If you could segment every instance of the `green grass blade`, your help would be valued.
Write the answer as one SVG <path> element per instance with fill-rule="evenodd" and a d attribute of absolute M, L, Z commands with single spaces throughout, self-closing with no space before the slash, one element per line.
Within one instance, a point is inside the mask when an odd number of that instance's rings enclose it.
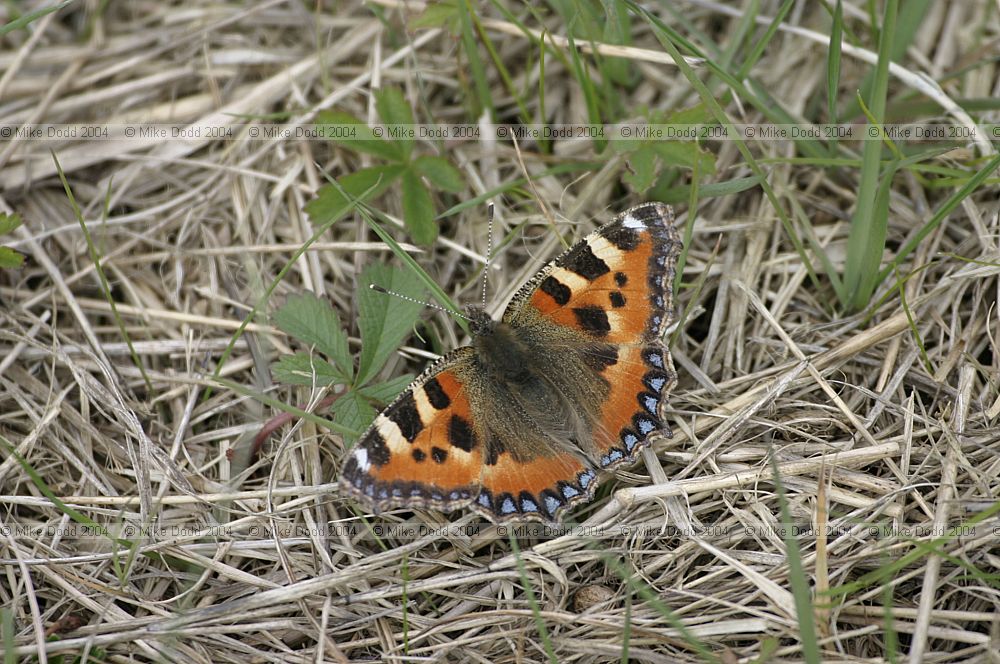
<path fill-rule="evenodd" d="M 467 60 L 474 84 L 475 92 L 479 102 L 479 108 L 472 109 L 472 115 L 477 118 L 483 110 L 487 110 L 491 120 L 496 120 L 496 110 L 492 98 L 491 89 L 487 79 L 485 67 L 481 59 L 473 26 L 472 16 L 474 11 L 470 0 L 461 0 L 459 11 L 461 31 L 461 41 Z"/>
<path fill-rule="evenodd" d="M 898 250 L 894 259 L 879 273 L 878 282 L 883 281 L 919 244 L 930 233 L 956 208 L 969 196 L 979 188 L 1000 166 L 1000 155 L 996 155 L 981 169 L 939 207 L 937 211 L 918 233 L 911 238 Z"/>
<path fill-rule="evenodd" d="M 762 55 L 778 30 L 782 22 L 789 12 L 795 3 L 795 0 L 785 0 L 774 17 L 762 36 L 753 47 L 742 65 L 738 71 L 737 76 L 738 79 L 743 79 L 747 77 Z"/>
<path fill-rule="evenodd" d="M 677 45 L 685 46 L 687 42 L 666 25 L 656 16 L 650 13 L 643 7 L 628 0 L 632 9 L 645 18 L 651 27 L 656 38 L 672 58 L 718 122 L 726 127 L 730 136 L 737 136 L 737 132 L 725 112 L 698 76 L 686 62 Z M 810 274 L 813 274 L 811 263 L 805 249 L 779 199 L 767 180 L 765 173 L 745 143 L 737 137 L 734 142 L 738 150 L 751 170 L 760 180 L 760 186 L 779 218 L 789 238 L 803 262 L 810 267 Z M 721 69 L 706 61 L 713 71 L 725 79 L 730 86 L 740 90 L 744 89 L 740 82 Z M 819 288 L 820 284 L 813 278 L 814 287 Z"/>
<path fill-rule="evenodd" d="M 362 217 L 368 225 L 390 249 L 417 277 L 420 282 L 431 294 L 436 301 L 454 315 L 459 326 L 467 333 L 469 332 L 467 323 L 458 307 L 437 283 L 423 269 L 382 227 L 364 207 L 359 207 Z"/>
<path fill-rule="evenodd" d="M 598 96 L 592 79 L 587 70 L 587 65 L 583 62 L 574 40 L 570 34 L 568 40 L 568 49 L 574 75 L 583 93 L 589 124 L 602 124 L 602 120 L 598 102 Z M 595 151 L 599 153 L 603 151 L 606 141 L 602 139 L 594 139 Z"/>
<path fill-rule="evenodd" d="M 220 357 L 212 377 L 216 380 L 220 380 L 221 372 L 236 344 L 250 322 L 256 318 L 259 312 L 288 273 L 297 263 L 299 258 L 344 214 L 352 208 L 360 205 L 360 199 L 373 194 L 371 192 L 382 185 L 381 180 L 377 181 L 359 197 L 355 197 L 341 187 L 337 181 L 330 178 L 330 184 L 345 198 L 347 207 L 342 210 L 337 210 L 337 214 L 331 214 L 327 220 L 318 225 L 312 236 L 297 249 L 281 269 L 245 317 L 231 337 L 229 342 Z M 212 391 L 210 387 L 204 392 L 203 403 L 211 396 Z M 396 249 L 403 251 L 397 244 Z"/>
<path fill-rule="evenodd" d="M 887 228 L 887 217 L 876 217 L 876 200 L 880 187 L 882 142 L 868 139 L 864 144 L 856 208 L 851 223 L 844 273 L 844 287 L 849 299 L 844 304 L 852 310 L 861 310 L 869 302 L 880 265 Z M 878 61 L 870 99 L 866 104 L 875 123 L 883 124 L 887 97 L 889 68 L 894 30 L 899 0 L 887 0 L 880 36 Z"/>
<path fill-rule="evenodd" d="M 728 39 L 728 43 L 719 56 L 718 61 L 721 68 L 728 69 L 736 59 L 736 55 L 752 35 L 760 9 L 760 0 L 750 0 L 742 9 L 741 14 Z"/>
<path fill-rule="evenodd" d="M 12 31 L 25 28 L 33 22 L 49 14 L 60 10 L 72 4 L 74 0 L 67 0 L 57 5 L 40 9 L 22 16 L 10 22 L 0 26 L 0 36 Z"/>
<path fill-rule="evenodd" d="M 297 417 L 344 436 L 351 436 L 356 437 L 360 435 L 361 431 L 347 427 L 310 412 L 301 409 L 274 398 L 268 394 L 253 390 L 240 383 L 223 378 L 213 378 L 214 382 L 238 394 L 251 398 L 275 409 L 289 413 Z"/>
<path fill-rule="evenodd" d="M 843 11 L 842 0 L 836 0 L 832 21 L 830 42 L 827 57 L 827 104 L 828 122 L 833 125 L 838 123 L 837 103 L 840 79 L 843 32 Z M 835 141 L 831 146 L 831 153 L 835 153 Z"/>
<path fill-rule="evenodd" d="M 124 321 L 119 313 L 115 299 L 111 296 L 111 287 L 101 262 L 100 256 L 69 183 L 55 153 L 51 152 L 58 173 L 65 192 L 73 210 L 74 215 L 81 227 L 88 250 L 90 258 L 93 263 L 101 285 L 102 294 L 110 307 L 118 329 L 129 349 L 131 358 L 140 373 L 149 392 L 153 392 L 153 385 L 133 344 Z M 104 202 L 103 218 L 107 220 L 111 189 L 110 179 Z"/>
<path fill-rule="evenodd" d="M 797 614 L 799 631 L 799 640 L 802 647 L 803 660 L 809 664 L 818 664 L 822 661 L 816 636 L 815 619 L 810 584 L 804 570 L 801 551 L 794 534 L 795 530 L 788 503 L 776 460 L 772 452 L 769 457 L 781 512 L 781 520 L 789 570 L 789 578 Z"/>
<path fill-rule="evenodd" d="M 558 664 L 559 660 L 556 656 L 554 647 L 539 606 L 524 564 L 515 535 L 511 532 L 508 537 L 516 564 L 522 587 L 524 591 L 546 654 L 550 664 Z"/>
<path fill-rule="evenodd" d="M 649 587 L 641 575 L 637 575 L 633 570 L 629 569 L 621 559 L 609 553 L 605 553 L 602 557 L 604 564 L 625 583 L 629 592 L 637 595 L 645 602 L 673 628 L 677 631 L 682 642 L 695 653 L 704 662 L 716 663 L 720 661 L 705 644 L 701 643 L 695 635 L 688 629 L 683 620 L 662 601 L 655 590 Z"/>

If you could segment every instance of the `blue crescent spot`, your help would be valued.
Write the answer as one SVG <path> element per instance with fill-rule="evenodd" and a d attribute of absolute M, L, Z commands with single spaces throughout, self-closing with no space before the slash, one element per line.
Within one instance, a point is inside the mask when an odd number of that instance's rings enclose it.
<path fill-rule="evenodd" d="M 499 511 L 503 514 L 510 514 L 516 512 L 516 507 L 512 498 L 508 497 L 503 500 Z"/>
<path fill-rule="evenodd" d="M 594 471 L 588 470 L 578 475 L 578 482 L 582 488 L 586 489 L 590 483 L 595 477 Z"/>
<path fill-rule="evenodd" d="M 665 379 L 657 377 L 649 380 L 649 384 L 656 392 L 661 392 L 665 384 Z"/>
<path fill-rule="evenodd" d="M 579 495 L 579 491 L 574 487 L 570 485 L 563 485 L 562 490 L 563 496 L 568 500 Z"/>
<path fill-rule="evenodd" d="M 562 503 L 555 496 L 548 495 L 544 498 L 547 511 L 551 514 L 555 514 L 556 510 L 562 506 Z"/>
<path fill-rule="evenodd" d="M 646 358 L 649 363 L 654 366 L 658 368 L 663 368 L 663 363 L 662 358 L 659 353 L 649 353 Z"/>
<path fill-rule="evenodd" d="M 661 317 L 659 316 L 654 316 L 652 319 L 653 326 L 659 326 L 661 322 Z"/>
<path fill-rule="evenodd" d="M 398 486 L 394 486 L 392 490 L 392 495 L 395 497 L 401 497 L 402 495 L 402 491 L 400 487 Z"/>
<path fill-rule="evenodd" d="M 411 491 L 411 497 L 420 497 L 422 496 L 422 492 L 420 488 L 414 487 Z"/>
<path fill-rule="evenodd" d="M 452 500 L 456 500 L 462 497 L 462 495 L 459 491 L 455 490 L 454 490 L 449 494 L 449 498 Z"/>
<path fill-rule="evenodd" d="M 630 432 L 623 437 L 623 441 L 625 445 L 628 452 L 631 453 L 639 441 L 637 436 Z"/>
<path fill-rule="evenodd" d="M 613 449 L 607 454 L 602 458 L 602 465 L 607 466 L 623 458 L 621 451 L 618 448 Z"/>
<path fill-rule="evenodd" d="M 491 508 L 491 501 L 489 495 L 484 492 L 479 494 L 477 501 L 480 505 L 486 508 Z"/>
<path fill-rule="evenodd" d="M 656 428 L 653 422 L 646 419 L 638 419 L 638 426 L 642 434 L 648 434 Z"/>
<path fill-rule="evenodd" d="M 522 498 L 521 503 L 521 508 L 522 512 L 538 512 L 538 507 L 534 501 L 527 498 Z"/>
<path fill-rule="evenodd" d="M 647 410 L 652 414 L 656 414 L 657 411 L 658 401 L 655 397 L 648 395 L 644 395 L 644 405 Z"/>
<path fill-rule="evenodd" d="M 367 496 L 372 497 L 374 496 L 374 486 L 373 484 L 369 484 L 364 488 L 364 492 Z"/>
<path fill-rule="evenodd" d="M 384 487 L 379 490 L 379 497 L 383 499 L 388 498 L 389 494 L 388 490 Z"/>

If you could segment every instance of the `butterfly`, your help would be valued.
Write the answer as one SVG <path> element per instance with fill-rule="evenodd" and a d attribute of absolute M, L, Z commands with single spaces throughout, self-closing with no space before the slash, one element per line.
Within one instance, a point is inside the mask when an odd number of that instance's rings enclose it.
<path fill-rule="evenodd" d="M 567 508 L 591 500 L 598 484 L 598 473 L 634 462 L 656 433 L 671 435 L 663 414 L 665 401 L 676 380 L 671 357 L 661 337 L 672 321 L 672 284 L 680 244 L 671 207 L 661 203 L 649 203 L 629 209 L 589 235 L 547 265 L 517 291 L 498 322 L 479 307 L 467 307 L 473 345 L 458 348 L 431 364 L 402 394 L 379 414 L 346 458 L 339 478 L 343 492 L 377 512 L 391 507 L 434 508 L 448 512 L 468 505 L 494 522 L 521 519 L 556 523 Z"/>

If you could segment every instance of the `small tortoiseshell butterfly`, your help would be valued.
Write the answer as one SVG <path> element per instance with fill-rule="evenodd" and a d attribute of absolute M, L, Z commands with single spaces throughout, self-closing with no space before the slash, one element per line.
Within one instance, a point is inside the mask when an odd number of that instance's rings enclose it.
<path fill-rule="evenodd" d="M 474 344 L 454 350 L 427 368 L 409 388 L 379 415 L 348 456 L 341 473 L 341 485 L 347 493 L 377 511 L 397 506 L 450 510 L 469 505 L 492 520 L 527 519 L 555 522 L 568 507 L 591 499 L 597 486 L 597 474 L 634 461 L 656 431 L 670 432 L 662 416 L 665 400 L 676 379 L 670 355 L 661 337 L 672 320 L 672 280 L 681 244 L 673 224 L 673 208 L 659 202 L 631 208 L 588 236 L 546 266 L 517 292 L 499 321 L 492 320 L 481 307 L 468 308 Z"/>

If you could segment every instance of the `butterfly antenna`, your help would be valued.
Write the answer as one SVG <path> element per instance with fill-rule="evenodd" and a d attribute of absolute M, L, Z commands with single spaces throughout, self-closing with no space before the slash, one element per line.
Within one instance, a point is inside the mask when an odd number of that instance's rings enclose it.
<path fill-rule="evenodd" d="M 494 205 L 491 201 L 488 205 L 487 215 L 488 217 L 488 241 L 486 257 L 486 261 L 483 273 L 482 288 L 482 305 L 485 310 L 487 303 L 487 279 L 491 262 L 493 225 L 494 213 Z"/>
<path fill-rule="evenodd" d="M 444 312 L 450 315 L 458 317 L 471 322 L 471 319 L 464 315 L 431 302 L 417 299 L 394 291 L 389 290 L 377 284 L 369 284 L 370 289 L 380 293 L 393 296 L 415 303 Z"/>

